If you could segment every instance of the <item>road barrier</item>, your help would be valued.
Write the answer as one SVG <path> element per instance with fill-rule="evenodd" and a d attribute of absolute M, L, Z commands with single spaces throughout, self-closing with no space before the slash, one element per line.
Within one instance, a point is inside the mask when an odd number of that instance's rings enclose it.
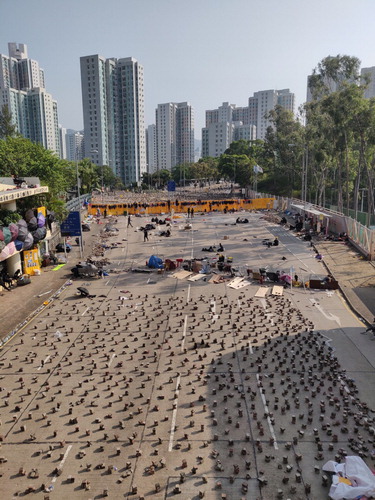
<path fill-rule="evenodd" d="M 166 214 L 171 212 L 178 213 L 188 213 L 188 211 L 193 209 L 194 213 L 205 212 L 228 212 L 242 210 L 252 210 L 273 209 L 275 198 L 257 198 L 253 199 L 238 199 L 216 200 L 206 200 L 202 201 L 196 200 L 190 200 L 182 201 L 176 200 L 151 203 L 93 203 L 88 206 L 88 213 L 96 216 L 98 208 L 103 215 L 105 209 L 108 215 L 133 215 L 138 214 L 153 215 Z"/>

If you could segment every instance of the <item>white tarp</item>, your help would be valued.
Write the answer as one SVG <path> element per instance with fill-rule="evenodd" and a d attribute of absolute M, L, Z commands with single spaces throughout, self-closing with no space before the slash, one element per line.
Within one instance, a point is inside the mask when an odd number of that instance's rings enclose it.
<path fill-rule="evenodd" d="M 371 497 L 375 496 L 375 476 L 362 459 L 357 456 L 347 456 L 343 465 L 333 461 L 329 461 L 321 468 L 325 471 L 332 472 L 338 474 L 333 476 L 329 495 L 332 500 L 353 500 L 362 496 Z M 340 482 L 340 476 L 349 479 L 353 485 L 349 485 L 343 482 Z"/>

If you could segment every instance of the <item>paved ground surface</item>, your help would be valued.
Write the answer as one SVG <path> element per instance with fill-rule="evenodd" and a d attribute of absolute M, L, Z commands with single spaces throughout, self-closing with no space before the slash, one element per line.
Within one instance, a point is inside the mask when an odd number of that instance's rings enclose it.
<path fill-rule="evenodd" d="M 370 324 L 374 322 L 375 310 L 375 265 L 363 259 L 361 255 L 352 248 L 341 242 L 322 241 L 315 243 L 317 249 L 324 257 L 324 263 L 330 271 L 339 282 L 341 291 L 356 312 Z"/>
<path fill-rule="evenodd" d="M 152 253 L 164 258 L 217 257 L 201 251 L 204 246 L 223 243 L 239 274 L 246 274 L 246 269 L 264 267 L 293 272 L 306 279 L 309 274 L 327 274 L 323 264 L 316 261 L 313 249 L 279 226 L 266 221 L 261 214 L 251 214 L 251 224 L 233 226 L 236 216 L 215 214 L 194 217 L 192 230 L 184 231 L 184 219 L 175 224 L 171 238 L 161 238 L 154 232 L 147 243 L 135 228 L 126 228 L 126 218 L 118 218 L 119 233 L 110 240 L 120 245 L 106 252 L 113 271 L 106 279 L 77 279 L 31 321 L 0 352 L 1 464 L 0 496 L 5 499 L 20 497 L 68 499 L 119 498 L 243 499 L 328 499 L 328 490 L 320 469 L 325 460 L 340 459 L 346 454 L 360 454 L 371 465 L 373 430 L 375 343 L 366 335 L 358 335 L 364 328 L 338 293 L 290 288 L 280 297 L 271 295 L 272 284 L 266 282 L 267 293 L 264 298 L 254 297 L 260 285 L 251 281 L 239 289 L 230 288 L 229 279 L 216 285 L 204 279 L 192 281 L 154 272 L 147 274 L 130 272 L 132 268 L 142 268 Z M 32 294 L 38 296 L 64 282 L 66 270 L 59 275 L 46 272 Z M 26 287 L 0 297 L 11 316 L 18 292 L 26 293 Z M 96 298 L 86 300 L 76 295 L 77 286 L 86 286 Z M 278 235 L 281 245 L 267 249 L 261 241 Z M 326 246 L 322 252 L 327 266 L 334 251 Z M 46 294 L 31 301 L 29 307 L 50 296 Z M 133 219 L 134 227 L 150 219 Z M 90 239 L 102 227 L 94 227 Z M 337 260 L 341 264 L 348 247 Z M 329 269 L 338 278 L 339 269 Z"/>

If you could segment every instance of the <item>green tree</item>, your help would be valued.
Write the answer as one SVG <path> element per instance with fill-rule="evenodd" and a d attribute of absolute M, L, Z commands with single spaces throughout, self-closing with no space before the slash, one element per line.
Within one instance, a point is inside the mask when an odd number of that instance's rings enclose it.
<path fill-rule="evenodd" d="M 224 153 L 224 154 L 231 155 L 245 155 L 249 157 L 253 156 L 252 155 L 251 143 L 249 140 L 241 139 L 237 141 L 233 141 Z"/>
<path fill-rule="evenodd" d="M 233 183 L 238 183 L 242 187 L 247 187 L 251 185 L 253 172 L 254 161 L 244 154 L 240 155 L 234 155 L 224 154 L 220 156 L 218 166 L 218 170 L 221 176 Z"/>
<path fill-rule="evenodd" d="M 61 160 L 51 151 L 47 150 L 40 145 L 32 142 L 22 137 L 7 137 L 6 140 L 0 140 L 0 171 L 3 176 L 17 175 L 21 177 L 38 177 L 41 181 L 42 185 L 48 185 L 52 196 L 64 196 L 71 183 L 72 177 L 72 168 L 69 162 Z"/>
<path fill-rule="evenodd" d="M 0 139 L 5 139 L 8 137 L 14 137 L 18 135 L 16 128 L 16 125 L 13 123 L 11 114 L 7 105 L 3 105 L 3 106 L 0 112 Z"/>
<path fill-rule="evenodd" d="M 153 173 L 152 176 L 154 185 L 159 188 L 164 188 L 166 185 L 168 181 L 172 179 L 172 176 L 170 171 L 166 169 L 162 169 Z"/>
<path fill-rule="evenodd" d="M 171 171 L 171 179 L 172 179 L 179 185 L 184 185 L 185 182 L 188 181 L 193 177 L 191 173 L 192 163 L 185 163 L 174 166 Z"/>
<path fill-rule="evenodd" d="M 356 83 L 359 81 L 359 71 L 361 62 L 358 58 L 346 55 L 339 55 L 335 56 L 327 56 L 319 62 L 309 79 L 308 85 L 314 100 L 318 100 L 324 96 L 328 95 L 335 91 L 340 90 L 343 85 L 349 82 Z"/>
<path fill-rule="evenodd" d="M 97 167 L 90 159 L 86 158 L 78 162 L 78 168 L 80 183 L 81 184 L 80 189 L 80 193 L 90 193 L 96 188 L 101 188 L 101 180 L 100 171 L 101 167 Z"/>
<path fill-rule="evenodd" d="M 121 179 L 117 176 L 115 174 L 110 166 L 106 165 L 100 166 L 102 165 L 95 165 L 95 172 L 96 170 L 95 176 L 100 182 L 100 188 L 102 184 L 105 189 L 111 189 L 109 190 L 124 188 Z"/>
<path fill-rule="evenodd" d="M 304 130 L 301 124 L 294 116 L 292 112 L 278 105 L 267 115 L 272 124 L 266 132 L 264 153 L 272 167 L 268 174 L 273 187 L 273 193 L 281 195 L 287 195 L 291 197 L 295 196 L 295 191 L 300 193 L 301 183 L 301 169 L 305 145 Z"/>

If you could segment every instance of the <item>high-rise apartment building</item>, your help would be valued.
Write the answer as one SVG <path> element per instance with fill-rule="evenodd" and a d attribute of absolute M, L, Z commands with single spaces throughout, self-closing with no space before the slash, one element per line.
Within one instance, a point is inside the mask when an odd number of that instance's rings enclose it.
<path fill-rule="evenodd" d="M 45 89 L 44 71 L 39 66 L 37 61 L 28 58 L 27 46 L 23 44 L 9 43 L 8 48 L 9 55 L 0 54 L 0 107 L 7 106 L 17 130 L 20 134 L 34 142 L 40 143 L 46 148 L 55 152 L 62 158 L 58 119 L 57 103 Z"/>
<path fill-rule="evenodd" d="M 209 126 L 202 129 L 202 157 L 218 157 L 226 151 L 235 138 L 233 138 L 235 126 L 233 122 L 223 121 L 224 122 L 212 123 Z"/>
<path fill-rule="evenodd" d="M 63 154 L 63 158 L 72 161 L 80 161 L 85 158 L 84 141 L 84 135 L 81 131 L 77 131 L 72 129 L 65 129 L 60 127 L 60 132 Z"/>
<path fill-rule="evenodd" d="M 267 129 L 272 124 L 268 117 L 269 112 L 274 109 L 277 104 L 294 113 L 295 103 L 295 95 L 288 89 L 281 90 L 268 90 L 256 92 L 248 100 L 248 106 L 244 107 L 236 107 L 236 105 L 225 102 L 216 110 L 206 110 L 206 127 L 202 129 L 202 157 L 211 156 L 217 157 L 224 153 L 233 141 L 241 139 L 252 140 L 265 138 Z"/>
<path fill-rule="evenodd" d="M 265 139 L 267 128 L 273 125 L 268 116 L 270 111 L 272 111 L 277 104 L 293 113 L 295 112 L 295 94 L 291 93 L 289 89 L 284 89 L 282 90 L 267 90 L 255 92 L 252 99 L 251 107 L 249 106 L 254 114 L 256 108 L 257 115 L 256 119 L 257 135 L 257 139 Z"/>
<path fill-rule="evenodd" d="M 171 170 L 174 166 L 186 163 L 194 162 L 194 113 L 192 107 L 188 102 L 176 103 L 169 103 L 159 104 L 156 110 L 156 136 L 157 158 L 157 169 L 166 169 Z"/>
<path fill-rule="evenodd" d="M 146 132 L 146 138 L 147 160 L 147 171 L 151 174 L 157 171 L 157 150 L 156 129 L 156 125 L 152 124 L 147 127 Z"/>
<path fill-rule="evenodd" d="M 370 67 L 366 68 L 362 68 L 361 71 L 361 80 L 363 84 L 365 80 L 365 75 L 368 79 L 367 88 L 366 88 L 364 93 L 364 97 L 368 99 L 375 97 L 375 67 Z"/>
<path fill-rule="evenodd" d="M 84 117 L 85 155 L 98 165 L 108 165 L 116 175 L 120 177 L 124 185 L 139 184 L 146 169 L 146 145 L 144 121 L 144 99 L 143 68 L 136 59 L 130 57 L 119 59 L 114 58 L 106 59 L 98 54 L 80 57 L 83 112 Z"/>

